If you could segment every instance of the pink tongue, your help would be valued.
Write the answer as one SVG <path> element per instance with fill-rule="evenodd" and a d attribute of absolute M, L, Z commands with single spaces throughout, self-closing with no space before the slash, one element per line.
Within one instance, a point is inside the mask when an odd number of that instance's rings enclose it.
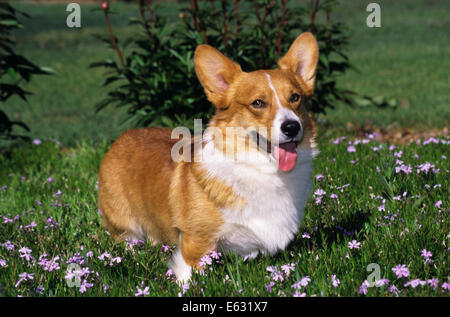
<path fill-rule="evenodd" d="M 297 158 L 296 145 L 294 142 L 288 142 L 290 143 L 285 143 L 278 146 L 274 146 L 274 153 L 275 157 L 278 161 L 278 168 L 283 171 L 286 172 L 290 171 L 294 166 Z"/>

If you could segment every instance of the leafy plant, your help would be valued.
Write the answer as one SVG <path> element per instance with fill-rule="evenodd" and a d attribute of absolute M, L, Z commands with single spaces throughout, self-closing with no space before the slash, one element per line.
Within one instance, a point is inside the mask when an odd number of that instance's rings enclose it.
<path fill-rule="evenodd" d="M 51 74 L 51 69 L 40 67 L 36 65 L 23 56 L 15 52 L 13 48 L 15 42 L 12 37 L 12 33 L 15 29 L 24 28 L 17 16 L 20 14 L 25 17 L 30 18 L 27 14 L 14 9 L 8 2 L 0 2 L 0 103 L 5 103 L 12 96 L 17 95 L 25 101 L 27 101 L 26 96 L 32 94 L 21 87 L 23 81 L 29 82 L 34 74 Z M 18 126 L 28 131 L 30 131 L 26 124 L 20 121 L 11 121 L 4 111 L 0 110 L 0 138 L 8 139 L 21 138 L 25 137 L 13 133 L 13 127 Z"/>
<path fill-rule="evenodd" d="M 331 21 L 331 12 L 338 1 L 326 0 L 309 0 L 309 6 L 297 7 L 285 0 L 221 1 L 202 1 L 194 0 L 180 9 L 177 23 L 172 23 L 158 16 L 150 0 L 138 0 L 140 18 L 131 18 L 130 24 L 138 24 L 142 29 L 142 35 L 121 42 L 114 36 L 108 16 L 110 10 L 108 2 L 102 4 L 110 37 L 97 36 L 104 42 L 116 51 L 120 61 L 106 60 L 91 64 L 91 67 L 103 67 L 111 69 L 103 85 L 110 85 L 115 82 L 119 83 L 109 92 L 107 97 L 96 105 L 96 112 L 111 104 L 121 107 L 127 107 L 129 116 L 123 123 L 133 122 L 134 126 L 181 125 L 192 127 L 193 118 L 206 118 L 214 111 L 204 95 L 203 90 L 195 75 L 193 54 L 198 44 L 206 43 L 215 47 L 242 66 L 244 71 L 272 68 L 287 50 L 294 39 L 302 32 L 309 31 L 316 35 L 320 50 L 320 58 L 318 67 L 315 94 L 308 106 L 315 113 L 323 113 L 328 108 L 333 108 L 339 100 L 351 106 L 358 104 L 354 99 L 354 92 L 337 87 L 337 77 L 351 67 L 344 49 L 348 43 L 347 30 L 343 24 Z M 319 24 L 317 17 L 323 13 L 325 22 Z M 370 97 L 365 97 L 364 102 L 374 103 Z"/>

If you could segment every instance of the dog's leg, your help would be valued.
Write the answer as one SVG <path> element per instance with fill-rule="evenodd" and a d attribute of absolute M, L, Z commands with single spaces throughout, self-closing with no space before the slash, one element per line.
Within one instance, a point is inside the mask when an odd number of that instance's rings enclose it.
<path fill-rule="evenodd" d="M 201 258 L 209 252 L 215 249 L 215 243 L 195 234 L 188 234 L 184 233 L 180 235 L 180 243 L 172 258 L 170 267 L 176 276 L 178 283 L 186 283 L 190 278 L 192 273 L 192 269 L 201 269 L 200 264 Z"/>

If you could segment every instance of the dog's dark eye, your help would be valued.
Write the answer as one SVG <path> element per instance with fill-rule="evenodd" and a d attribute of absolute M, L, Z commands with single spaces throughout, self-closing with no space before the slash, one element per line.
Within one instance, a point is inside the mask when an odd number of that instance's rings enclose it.
<path fill-rule="evenodd" d="M 299 101 L 300 97 L 300 95 L 296 93 L 294 93 L 290 96 L 289 101 L 290 103 L 294 103 L 298 101 Z"/>
<path fill-rule="evenodd" d="M 255 108 L 262 108 L 266 106 L 266 104 L 263 100 L 259 99 L 255 100 L 250 104 Z"/>

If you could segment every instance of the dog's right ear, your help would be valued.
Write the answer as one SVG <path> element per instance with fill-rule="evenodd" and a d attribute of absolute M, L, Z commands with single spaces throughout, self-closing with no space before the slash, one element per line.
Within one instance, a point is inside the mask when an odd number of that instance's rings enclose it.
<path fill-rule="evenodd" d="M 198 46 L 195 52 L 194 60 L 196 73 L 199 80 L 202 85 L 209 100 L 217 107 L 225 107 L 222 103 L 225 92 L 238 74 L 242 72 L 241 67 L 226 57 L 216 49 L 206 44 L 203 44 Z"/>

